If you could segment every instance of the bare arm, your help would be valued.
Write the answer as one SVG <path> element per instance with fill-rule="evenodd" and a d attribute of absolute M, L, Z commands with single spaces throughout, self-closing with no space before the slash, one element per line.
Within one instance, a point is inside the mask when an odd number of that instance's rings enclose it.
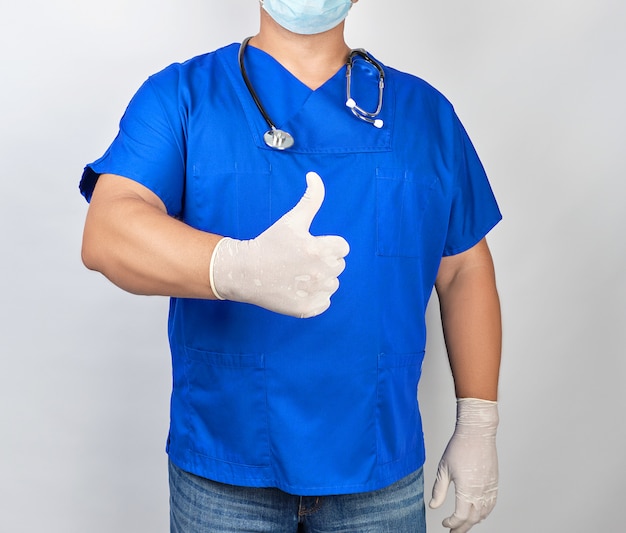
<path fill-rule="evenodd" d="M 471 249 L 455 256 L 445 257 L 442 261 L 436 281 L 436 289 L 439 297 L 445 340 L 458 398 L 479 398 L 493 401 L 497 400 L 498 381 L 501 352 L 501 322 L 500 307 L 491 255 L 485 238 Z"/>
<path fill-rule="evenodd" d="M 84 264 L 90 269 L 99 271 L 121 288 L 135 294 L 158 295 L 198 298 L 215 298 L 210 288 L 209 275 L 209 265 L 212 252 L 220 237 L 194 229 L 168 215 L 162 201 L 150 190 L 134 181 L 120 176 L 105 174 L 99 178 L 92 197 L 86 220 L 83 238 L 82 257 Z"/>

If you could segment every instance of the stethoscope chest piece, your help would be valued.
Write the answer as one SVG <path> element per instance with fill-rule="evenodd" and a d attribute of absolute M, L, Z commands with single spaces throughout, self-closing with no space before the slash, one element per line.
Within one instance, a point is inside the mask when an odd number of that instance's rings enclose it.
<path fill-rule="evenodd" d="M 280 150 L 284 150 L 290 148 L 294 145 L 294 139 L 292 135 L 285 131 L 276 128 L 272 128 L 264 134 L 264 141 L 268 147 Z"/>

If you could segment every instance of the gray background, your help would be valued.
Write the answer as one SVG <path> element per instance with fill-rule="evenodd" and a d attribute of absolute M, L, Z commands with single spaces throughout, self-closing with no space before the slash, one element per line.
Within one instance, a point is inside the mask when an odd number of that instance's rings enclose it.
<path fill-rule="evenodd" d="M 501 462 L 500 501 L 492 515 L 477 531 L 520 533 L 614 531 L 623 528 L 625 449 L 624 406 L 625 278 L 623 184 L 625 170 L 626 4 L 620 0 L 464 1 L 362 0 L 348 18 L 348 44 L 367 47 L 382 61 L 426 78 L 454 102 L 485 164 L 506 219 L 490 235 L 503 305 L 505 340 L 501 387 L 499 447 Z M 115 135 L 118 121 L 130 97 L 149 73 L 256 32 L 258 15 L 255 1 L 144 0 L 70 1 L 24 0 L 0 7 L 0 211 L 1 289 L 0 389 L 0 532 L 155 532 L 167 530 L 166 458 L 163 450 L 168 423 L 170 373 L 166 334 L 167 299 L 129 296 L 81 266 L 79 251 L 85 207 L 76 186 L 84 164 L 100 155 Z M 427 436 L 427 492 L 432 484 L 436 464 L 454 426 L 454 400 L 434 298 L 429 313 L 431 332 L 421 393 Z M 428 512 L 430 531 L 444 531 L 438 523 L 451 511 L 451 497 L 443 510 Z"/>

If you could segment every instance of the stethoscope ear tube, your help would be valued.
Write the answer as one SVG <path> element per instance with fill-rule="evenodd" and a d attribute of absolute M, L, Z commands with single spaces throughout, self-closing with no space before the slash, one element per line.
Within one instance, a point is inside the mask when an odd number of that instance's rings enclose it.
<path fill-rule="evenodd" d="M 346 70 L 346 105 L 355 116 L 373 125 L 378 128 L 382 128 L 384 124 L 382 119 L 377 118 L 382 111 L 385 73 L 381 65 L 375 60 L 363 49 L 353 49 L 349 55 Z M 375 111 L 369 112 L 360 107 L 352 97 L 351 92 L 352 68 L 356 57 L 362 58 L 376 69 L 378 73 L 378 87 L 379 91 L 378 96 L 378 103 Z"/>

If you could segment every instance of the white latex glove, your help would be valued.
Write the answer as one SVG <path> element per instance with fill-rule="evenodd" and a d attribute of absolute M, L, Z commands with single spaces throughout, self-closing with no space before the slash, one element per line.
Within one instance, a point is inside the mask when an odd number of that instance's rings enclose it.
<path fill-rule="evenodd" d="M 306 175 L 307 189 L 298 204 L 259 236 L 251 240 L 240 240 L 225 238 L 218 242 L 211 259 L 210 272 L 211 288 L 217 298 L 250 303 L 278 313 L 301 318 L 313 317 L 322 313 L 330 306 L 330 297 L 339 287 L 338 275 L 345 269 L 344 257 L 349 253 L 349 245 L 341 236 L 312 236 L 308 230 L 324 199 L 325 191 L 323 183 L 318 174 L 310 172 Z"/>
<path fill-rule="evenodd" d="M 496 433 L 498 422 L 497 402 L 467 398 L 457 400 L 457 421 L 454 433 L 439 464 L 436 480 L 433 489 L 433 496 L 429 506 L 434 509 L 440 506 L 445 499 L 450 483 L 455 482 L 456 505 L 454 514 L 443 521 L 443 526 L 451 529 L 451 533 L 466 533 L 476 524 L 486 518 L 495 506 L 498 487 L 498 463 L 496 449 Z"/>

